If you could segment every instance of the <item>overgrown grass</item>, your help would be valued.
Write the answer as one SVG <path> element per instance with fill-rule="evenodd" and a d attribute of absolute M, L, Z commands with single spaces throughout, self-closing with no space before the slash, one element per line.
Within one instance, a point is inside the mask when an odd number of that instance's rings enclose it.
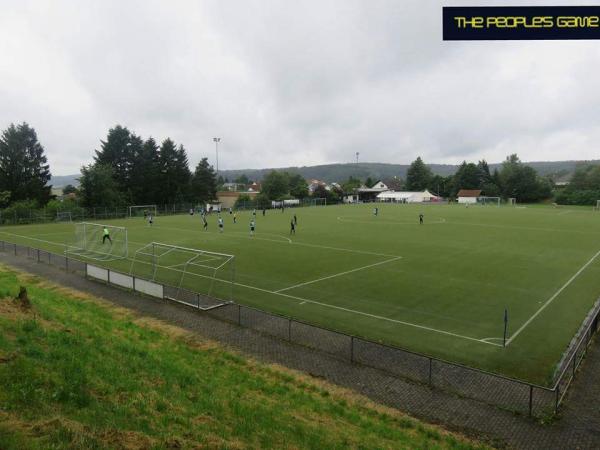
<path fill-rule="evenodd" d="M 278 367 L 257 363 L 160 322 L 137 318 L 126 311 L 109 306 L 84 294 L 58 287 L 0 266 L 0 422 L 0 449 L 225 448 L 398 448 L 465 449 L 482 447 L 460 437 L 375 404 L 350 392 Z M 31 310 L 23 310 L 12 300 L 21 284 L 26 285 L 33 305 Z"/>

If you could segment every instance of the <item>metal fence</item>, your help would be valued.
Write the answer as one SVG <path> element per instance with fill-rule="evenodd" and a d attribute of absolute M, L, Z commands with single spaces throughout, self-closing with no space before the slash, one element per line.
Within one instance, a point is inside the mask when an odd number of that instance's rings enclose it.
<path fill-rule="evenodd" d="M 220 320 L 230 322 L 280 339 L 311 348 L 350 362 L 378 369 L 393 375 L 519 413 L 537 417 L 549 416 L 556 413 L 586 354 L 594 334 L 599 329 L 600 313 L 600 299 L 586 318 L 560 363 L 553 387 L 545 387 L 458 364 L 307 323 L 250 307 L 209 297 L 205 295 L 121 273 L 104 267 L 38 249 L 7 242 L 0 240 L 0 251 L 8 252 L 54 266 L 122 288 L 130 289 L 145 295 L 175 301 L 202 312 Z"/>

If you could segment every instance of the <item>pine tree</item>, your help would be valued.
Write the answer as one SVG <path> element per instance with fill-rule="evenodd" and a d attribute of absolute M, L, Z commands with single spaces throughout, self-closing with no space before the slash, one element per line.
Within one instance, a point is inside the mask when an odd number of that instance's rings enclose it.
<path fill-rule="evenodd" d="M 191 183 L 191 190 L 192 198 L 194 202 L 206 203 L 216 198 L 217 184 L 214 168 L 208 163 L 208 158 L 203 158 L 196 167 Z"/>
<path fill-rule="evenodd" d="M 406 184 L 407 190 L 412 191 L 421 191 L 425 190 L 428 186 L 433 175 L 430 168 L 426 166 L 420 156 L 414 161 L 413 161 L 407 171 Z"/>
<path fill-rule="evenodd" d="M 159 154 L 159 177 L 160 195 L 161 203 L 166 204 L 171 204 L 188 200 L 190 199 L 190 185 L 191 173 L 189 168 L 187 155 L 185 149 L 181 144 L 178 148 L 175 144 L 169 137 L 162 142 Z"/>
<path fill-rule="evenodd" d="M 133 158 L 131 145 L 132 135 L 127 128 L 118 125 L 109 130 L 106 141 L 101 141 L 101 150 L 96 150 L 95 162 L 98 164 L 108 165 L 112 167 L 115 181 L 121 192 L 126 193 L 130 190 L 130 180 Z"/>
<path fill-rule="evenodd" d="M 42 146 L 39 142 L 35 130 L 26 123 L 15 126 L 13 123 L 3 132 L 0 138 L 0 192 L 9 192 L 8 197 L 10 203 L 21 200 L 35 200 L 41 205 L 45 205 L 51 197 L 51 186 L 47 185 L 51 177 L 48 163 Z"/>
<path fill-rule="evenodd" d="M 144 143 L 138 142 L 137 136 L 132 137 L 133 161 L 131 175 L 132 204 L 156 204 L 159 200 L 157 195 L 160 188 L 158 185 L 159 177 L 159 148 L 156 142 L 153 138 L 148 138 Z"/>

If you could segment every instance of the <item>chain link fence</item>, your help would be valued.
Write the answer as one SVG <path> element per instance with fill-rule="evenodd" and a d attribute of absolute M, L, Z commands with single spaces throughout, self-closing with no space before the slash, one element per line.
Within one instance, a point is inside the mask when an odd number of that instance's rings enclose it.
<path fill-rule="evenodd" d="M 0 251 L 28 258 L 122 288 L 128 288 L 146 295 L 178 302 L 217 319 L 230 322 L 289 342 L 324 352 L 340 359 L 382 370 L 390 374 L 515 412 L 536 417 L 544 417 L 555 414 L 577 373 L 577 369 L 584 359 L 600 321 L 600 298 L 589 313 L 562 359 L 557 371 L 553 387 L 545 387 L 458 364 L 325 328 L 239 304 L 224 301 L 191 291 L 153 282 L 74 259 L 42 250 L 0 240 Z"/>

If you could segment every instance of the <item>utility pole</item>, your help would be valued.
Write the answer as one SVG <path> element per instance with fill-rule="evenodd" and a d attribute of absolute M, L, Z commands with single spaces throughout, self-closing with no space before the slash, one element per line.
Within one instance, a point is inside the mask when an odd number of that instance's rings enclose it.
<path fill-rule="evenodd" d="M 215 142 L 216 150 L 216 174 L 218 177 L 218 170 L 219 172 L 218 163 L 218 146 L 221 139 L 222 138 L 216 137 L 214 137 L 213 140 Z"/>
<path fill-rule="evenodd" d="M 359 152 L 356 152 L 355 157 L 356 155 L 356 164 L 358 164 L 359 160 Z"/>

